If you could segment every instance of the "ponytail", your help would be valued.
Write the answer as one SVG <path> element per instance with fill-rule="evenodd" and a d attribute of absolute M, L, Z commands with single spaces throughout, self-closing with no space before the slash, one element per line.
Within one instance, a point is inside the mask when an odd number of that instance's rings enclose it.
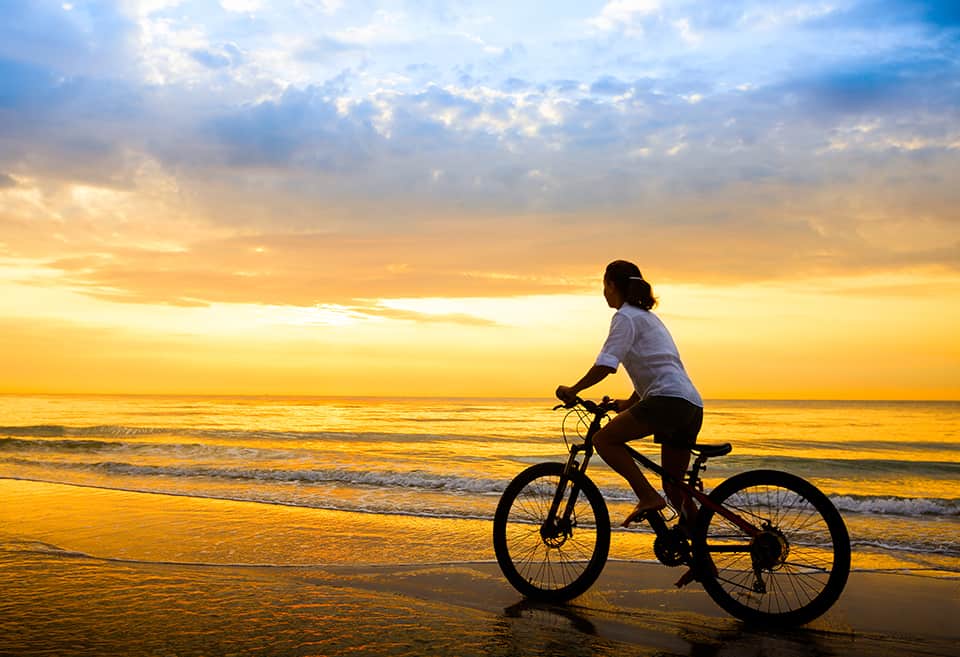
<path fill-rule="evenodd" d="M 625 300 L 628 304 L 647 310 L 651 310 L 657 303 L 657 299 L 653 296 L 652 287 L 649 282 L 642 278 L 641 275 L 636 277 L 630 277 L 630 282 Z"/>
<path fill-rule="evenodd" d="M 649 282 L 644 279 L 638 267 L 633 263 L 622 260 L 612 261 L 607 267 L 604 278 L 617 288 L 626 303 L 645 310 L 650 310 L 658 303 L 652 292 L 652 287 Z"/>

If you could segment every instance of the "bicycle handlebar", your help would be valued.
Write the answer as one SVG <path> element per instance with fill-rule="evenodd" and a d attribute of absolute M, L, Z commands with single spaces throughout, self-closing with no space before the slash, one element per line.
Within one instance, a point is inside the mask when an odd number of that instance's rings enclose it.
<path fill-rule="evenodd" d="M 616 401 L 605 395 L 600 403 L 584 399 L 576 395 L 573 401 L 555 406 L 552 410 L 557 410 L 563 408 L 571 409 L 579 405 L 589 412 L 595 415 L 599 415 L 604 414 L 612 410 L 616 410 Z"/>

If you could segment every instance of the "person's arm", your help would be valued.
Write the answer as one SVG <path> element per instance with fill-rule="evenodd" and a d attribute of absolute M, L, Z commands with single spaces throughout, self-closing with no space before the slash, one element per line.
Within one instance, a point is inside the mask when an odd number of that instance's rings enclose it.
<path fill-rule="evenodd" d="M 608 376 L 616 371 L 616 369 L 605 365 L 593 365 L 581 379 L 577 383 L 572 386 L 558 386 L 556 392 L 556 396 L 563 401 L 568 403 L 579 394 L 579 392 L 598 383 Z"/>

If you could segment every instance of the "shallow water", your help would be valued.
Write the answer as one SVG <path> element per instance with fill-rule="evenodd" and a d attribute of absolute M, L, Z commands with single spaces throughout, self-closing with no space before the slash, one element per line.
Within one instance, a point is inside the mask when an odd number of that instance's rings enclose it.
<path fill-rule="evenodd" d="M 79 396 L 0 396 L 0 477 L 268 504 L 283 509 L 309 508 L 361 512 L 374 521 L 385 514 L 428 520 L 450 519 L 478 521 L 475 537 L 444 543 L 450 560 L 490 558 L 488 525 L 500 494 L 512 477 L 532 463 L 565 459 L 562 427 L 571 440 L 577 436 L 577 417 L 551 411 L 550 400 L 377 399 Z M 757 468 L 784 469 L 817 483 L 841 511 L 851 532 L 855 569 L 907 569 L 942 576 L 960 576 L 960 403 L 895 402 L 713 402 L 708 402 L 702 442 L 733 442 L 733 454 L 711 461 L 704 478 L 708 488 L 736 472 Z M 631 507 L 632 495 L 616 474 L 595 458 L 589 472 L 603 490 L 614 519 Z M 649 533 L 616 531 L 611 556 L 626 559 L 651 559 Z M 281 545 L 297 540 L 295 522 L 270 528 Z M 188 531 L 166 526 L 157 531 Z M 414 535 L 397 539 L 414 542 Z"/>

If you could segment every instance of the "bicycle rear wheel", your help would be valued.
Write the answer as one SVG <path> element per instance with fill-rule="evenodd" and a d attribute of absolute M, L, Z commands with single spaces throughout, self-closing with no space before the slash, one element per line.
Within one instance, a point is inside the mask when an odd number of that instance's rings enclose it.
<path fill-rule="evenodd" d="M 839 597 L 846 583 L 850 567 L 850 544 L 847 529 L 838 511 L 821 491 L 800 477 L 779 471 L 759 470 L 736 475 L 720 484 L 709 496 L 711 500 L 737 514 L 761 532 L 752 537 L 729 520 L 705 506 L 699 511 L 694 544 L 698 574 L 705 589 L 714 601 L 732 615 L 746 621 L 780 625 L 797 625 L 807 623 L 827 611 Z"/>
<path fill-rule="evenodd" d="M 600 491 L 591 480 L 578 471 L 564 481 L 559 510 L 553 519 L 549 511 L 563 479 L 564 463 L 541 463 L 524 470 L 508 485 L 499 502 L 493 523 L 493 541 L 496 557 L 502 571 L 510 583 L 523 595 L 537 600 L 566 601 L 583 593 L 594 583 L 604 567 L 608 554 L 611 532 L 608 512 Z M 568 523 L 563 520 L 564 510 L 575 493 L 576 497 Z"/>

